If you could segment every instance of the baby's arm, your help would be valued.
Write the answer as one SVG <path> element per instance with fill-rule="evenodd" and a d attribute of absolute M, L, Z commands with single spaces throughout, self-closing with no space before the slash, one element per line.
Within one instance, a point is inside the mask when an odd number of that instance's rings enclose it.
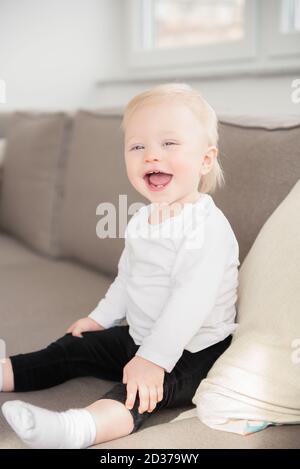
<path fill-rule="evenodd" d="M 185 241 L 180 248 L 174 266 L 172 276 L 173 285 L 171 294 L 161 314 L 155 322 L 149 335 L 145 337 L 136 354 L 163 367 L 166 371 L 170 373 L 183 353 L 185 347 L 200 328 L 214 306 L 224 273 L 229 254 L 233 248 L 232 240 L 222 226 L 216 226 L 212 232 L 207 233 L 201 247 L 189 248 Z"/>
<path fill-rule="evenodd" d="M 100 324 L 105 328 L 108 328 L 118 324 L 122 319 L 126 317 L 126 305 L 127 293 L 126 289 L 127 271 L 127 249 L 125 245 L 119 261 L 118 266 L 118 275 L 108 289 L 105 295 L 105 297 L 100 300 L 97 307 L 87 316 Z"/>
<path fill-rule="evenodd" d="M 120 320 L 126 317 L 126 300 L 127 294 L 126 289 L 127 267 L 127 257 L 126 248 L 125 246 L 120 257 L 118 265 L 118 274 L 106 292 L 105 297 L 101 299 L 95 309 L 86 317 L 80 319 L 71 325 L 67 332 L 72 332 L 72 335 L 81 336 L 81 332 L 105 329 L 109 328 L 119 323 Z"/>
<path fill-rule="evenodd" d="M 85 317 L 78 320 L 71 325 L 66 332 L 68 333 L 72 333 L 73 336 L 78 337 L 83 337 L 82 332 L 101 330 L 105 329 L 104 328 L 104 327 L 96 322 L 92 319 L 88 317 Z"/>

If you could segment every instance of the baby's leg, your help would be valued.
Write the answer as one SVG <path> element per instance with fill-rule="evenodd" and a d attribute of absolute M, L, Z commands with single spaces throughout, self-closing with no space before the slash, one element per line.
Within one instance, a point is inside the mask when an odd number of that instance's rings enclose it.
<path fill-rule="evenodd" d="M 134 430 L 134 423 L 133 416 L 123 403 L 117 401 L 112 399 L 100 399 L 86 408 L 92 415 L 96 426 L 96 434 L 94 444 L 98 444 L 120 438 L 128 435 Z"/>
<path fill-rule="evenodd" d="M 74 378 L 84 376 L 91 376 L 120 382 L 122 378 L 123 368 L 130 359 L 123 351 L 124 340 L 126 340 L 126 332 L 123 327 L 114 327 L 109 329 L 84 333 L 82 338 L 75 337 L 70 334 L 66 334 L 54 342 L 50 343 L 46 348 L 32 352 L 10 356 L 5 363 L 1 363 L 3 379 L 2 390 L 20 392 L 45 389 L 57 385 Z"/>
<path fill-rule="evenodd" d="M 84 409 L 71 409 L 64 412 L 55 412 L 20 401 L 9 401 L 3 404 L 2 409 L 4 416 L 13 429 L 24 442 L 32 448 L 72 449 L 80 449 L 125 436 L 131 433 L 134 425 L 132 416 L 122 403 L 108 399 L 103 399 L 95 403 Z"/>
<path fill-rule="evenodd" d="M 0 367 L 2 367 L 2 370 L 1 369 L 0 372 L 2 371 L 2 389 L 0 386 L 0 391 L 8 392 L 12 392 L 14 389 L 14 379 L 11 361 L 9 358 L 4 359 L 0 360 Z"/>
<path fill-rule="evenodd" d="M 154 413 L 156 409 L 152 412 L 137 413 L 139 398 L 137 398 L 133 409 L 129 410 L 124 405 L 126 398 L 126 385 L 118 383 L 99 400 L 84 409 L 71 409 L 64 412 L 54 412 L 19 401 L 13 401 L 7 402 L 2 406 L 2 410 L 8 422 L 25 443 L 34 448 L 82 448 L 125 436 L 137 430 L 144 420 Z M 123 368 L 136 351 L 138 347 L 129 336 L 128 327 L 118 327 L 99 332 L 97 337 L 92 333 L 88 333 L 87 340 L 68 337 L 67 342 L 71 347 L 64 348 L 67 358 L 71 352 L 74 361 L 70 360 L 73 375 L 79 375 L 83 373 L 82 365 L 86 371 L 86 348 L 91 349 L 89 354 L 91 363 L 95 368 L 89 370 L 93 375 L 103 376 L 121 382 Z M 83 349 L 77 359 L 72 348 L 75 344 Z M 159 408 L 164 402 L 159 402 L 156 407 Z M 22 380 L 19 374 L 19 386 Z"/>
<path fill-rule="evenodd" d="M 55 412 L 20 401 L 8 401 L 1 407 L 6 419 L 14 430 L 25 443 L 33 448 L 82 448 L 106 442 L 126 436 L 138 430 L 149 417 L 166 405 L 170 396 L 167 385 L 164 385 L 164 399 L 160 401 L 152 412 L 138 413 L 140 403 L 138 393 L 133 408 L 129 410 L 125 406 L 127 392 L 125 383 L 118 383 L 101 398 L 84 409 L 71 409 L 64 412 Z"/>
<path fill-rule="evenodd" d="M 139 429 L 149 417 L 164 407 L 168 408 L 192 405 L 192 399 L 201 380 L 205 378 L 209 370 L 218 357 L 224 352 L 231 342 L 231 335 L 223 341 L 213 345 L 208 348 L 191 354 L 186 349 L 170 374 L 166 373 L 164 379 L 164 388 L 163 399 L 158 403 L 153 411 L 139 414 L 138 409 L 140 403 L 138 393 L 133 408 L 129 410 L 125 407 L 126 395 L 126 384 L 118 383 L 99 400 L 84 409 L 71 409 L 65 412 L 53 412 L 18 401 L 6 402 L 2 408 L 5 417 L 24 442 L 35 448 L 83 448 L 125 436 Z"/>

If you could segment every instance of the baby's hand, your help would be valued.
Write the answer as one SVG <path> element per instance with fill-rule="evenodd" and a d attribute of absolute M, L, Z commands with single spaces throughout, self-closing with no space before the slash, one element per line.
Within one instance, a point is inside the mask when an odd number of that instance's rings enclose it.
<path fill-rule="evenodd" d="M 106 328 L 99 324 L 91 318 L 89 317 L 85 317 L 80 319 L 75 322 L 68 328 L 67 333 L 72 333 L 73 336 L 78 337 L 84 337 L 80 334 L 83 332 L 92 331 L 102 330 Z"/>
<path fill-rule="evenodd" d="M 134 406 L 137 390 L 139 393 L 140 404 L 139 409 L 139 413 L 143 413 L 145 411 L 152 412 L 158 402 L 160 402 L 163 398 L 163 389 L 164 375 L 165 369 L 150 361 L 138 356 L 135 356 L 127 363 L 123 370 L 123 383 L 127 385 L 127 398 L 125 405 L 129 410 Z"/>

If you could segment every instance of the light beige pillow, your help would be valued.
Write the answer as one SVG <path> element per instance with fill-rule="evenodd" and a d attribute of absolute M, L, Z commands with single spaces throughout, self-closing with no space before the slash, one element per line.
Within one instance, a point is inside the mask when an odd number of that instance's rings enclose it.
<path fill-rule="evenodd" d="M 193 398 L 193 402 L 197 407 L 197 414 L 201 421 L 213 428 L 242 434 L 246 434 L 260 430 L 271 424 L 300 423 L 300 179 L 287 196 L 264 224 L 240 269 L 237 307 L 239 326 L 233 338 L 232 344 L 216 362 L 204 380 L 200 384 Z"/>

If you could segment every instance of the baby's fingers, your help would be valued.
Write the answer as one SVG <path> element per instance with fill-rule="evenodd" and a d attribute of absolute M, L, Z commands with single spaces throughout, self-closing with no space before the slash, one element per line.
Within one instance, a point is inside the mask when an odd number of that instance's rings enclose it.
<path fill-rule="evenodd" d="M 158 400 L 158 389 L 155 387 L 151 387 L 149 391 L 150 402 L 149 406 L 147 410 L 148 412 L 152 412 L 155 408 L 157 404 Z"/>
<path fill-rule="evenodd" d="M 157 394 L 158 398 L 157 402 L 158 402 L 162 401 L 164 396 L 163 397 L 163 393 L 164 391 L 163 386 L 161 386 L 157 388 Z"/>
<path fill-rule="evenodd" d="M 71 333 L 73 331 L 75 324 L 74 322 L 67 330 L 66 333 Z"/>
<path fill-rule="evenodd" d="M 72 334 L 74 337 L 78 337 L 82 338 L 83 337 L 81 333 L 82 331 L 83 333 L 82 329 L 77 327 L 77 328 L 75 327 L 72 333 Z"/>
<path fill-rule="evenodd" d="M 131 384 L 127 384 L 126 389 L 127 387 L 127 398 L 125 404 L 126 408 L 130 409 L 133 408 L 135 402 L 137 391 L 137 385 L 135 384 L 129 383 Z"/>
<path fill-rule="evenodd" d="M 149 389 L 147 385 L 141 384 L 139 386 L 139 396 L 140 404 L 138 409 L 139 413 L 142 413 L 148 410 L 149 406 Z"/>

